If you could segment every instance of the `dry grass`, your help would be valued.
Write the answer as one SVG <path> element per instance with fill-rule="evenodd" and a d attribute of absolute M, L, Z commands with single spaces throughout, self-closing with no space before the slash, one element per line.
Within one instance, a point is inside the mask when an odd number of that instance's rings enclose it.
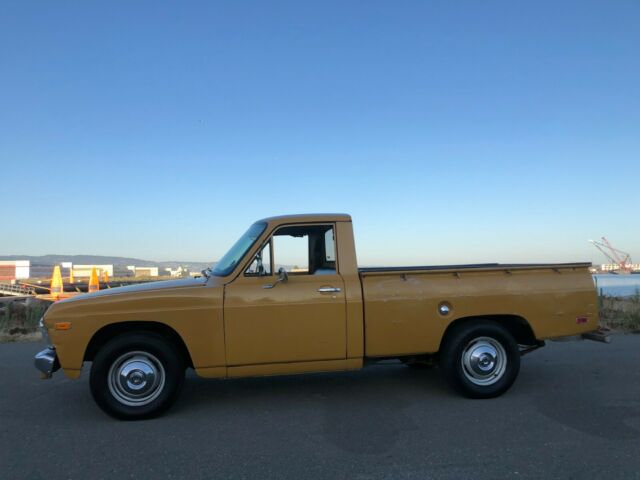
<path fill-rule="evenodd" d="M 42 340 L 42 336 L 39 331 L 29 333 L 25 334 L 16 333 L 18 334 L 12 334 L 0 333 L 0 343 L 30 342 L 38 342 Z"/>
<path fill-rule="evenodd" d="M 17 298 L 5 297 L 0 304 L 0 342 L 28 341 L 32 341 L 40 339 L 40 335 L 38 331 L 38 322 L 51 303 L 50 301 L 42 300 L 32 297 L 26 298 Z"/>
<path fill-rule="evenodd" d="M 637 291 L 636 294 L 630 297 L 616 297 L 604 295 L 599 297 L 600 303 L 600 321 L 601 325 L 618 331 L 640 333 L 640 292 Z"/>

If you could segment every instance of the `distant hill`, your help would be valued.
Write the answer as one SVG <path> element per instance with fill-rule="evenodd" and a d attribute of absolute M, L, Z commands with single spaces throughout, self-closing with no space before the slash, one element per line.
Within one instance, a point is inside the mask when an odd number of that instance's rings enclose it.
<path fill-rule="evenodd" d="M 164 273 L 162 269 L 169 267 L 174 268 L 182 266 L 192 271 L 199 271 L 207 267 L 212 266 L 216 262 L 162 261 L 156 261 L 125 257 L 90 255 L 68 255 L 50 254 L 40 256 L 18 255 L 0 256 L 0 261 L 5 260 L 30 260 L 32 269 L 38 270 L 43 269 L 47 270 L 57 264 L 64 262 L 71 262 L 77 265 L 86 265 L 99 264 L 114 265 L 115 270 L 123 270 L 129 265 L 148 267 L 157 267 L 161 269 L 161 273 Z"/>

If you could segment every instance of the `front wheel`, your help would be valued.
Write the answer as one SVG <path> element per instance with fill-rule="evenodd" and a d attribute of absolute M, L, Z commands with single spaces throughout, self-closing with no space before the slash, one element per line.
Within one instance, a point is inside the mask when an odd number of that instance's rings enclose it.
<path fill-rule="evenodd" d="M 150 332 L 126 334 L 116 337 L 101 348 L 95 358 L 91 369 L 90 382 L 91 392 L 96 403 L 108 414 L 121 419 L 135 419 L 150 418 L 160 415 L 174 402 L 178 395 L 184 380 L 185 367 L 174 345 L 161 336 Z"/>
<path fill-rule="evenodd" d="M 520 366 L 520 352 L 516 342 L 509 332 L 496 322 L 485 320 L 480 320 L 467 323 L 455 328 L 446 338 L 440 356 L 440 365 L 446 379 L 453 387 L 464 395 L 471 398 L 492 398 L 500 395 L 509 389 L 518 375 Z"/>

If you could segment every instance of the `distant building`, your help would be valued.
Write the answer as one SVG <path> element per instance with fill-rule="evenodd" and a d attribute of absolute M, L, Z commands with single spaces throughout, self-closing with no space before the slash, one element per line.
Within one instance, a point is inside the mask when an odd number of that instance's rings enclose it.
<path fill-rule="evenodd" d="M 620 268 L 620 266 L 616 264 L 601 264 L 601 271 L 605 272 L 609 271 L 613 271 L 621 269 Z"/>
<path fill-rule="evenodd" d="M 619 271 L 620 269 L 620 265 L 616 264 L 601 264 L 601 266 L 600 271 L 605 272 Z M 627 264 L 628 267 L 634 272 L 640 272 L 640 263 L 637 263 L 633 264 Z"/>
<path fill-rule="evenodd" d="M 167 271 L 171 277 L 181 277 L 189 275 L 189 271 L 181 266 L 178 267 L 174 269 L 169 267 L 165 267 L 165 271 Z"/>
<path fill-rule="evenodd" d="M 6 281 L 28 279 L 30 276 L 30 260 L 11 260 L 9 261 L 0 261 L 0 281 Z"/>
<path fill-rule="evenodd" d="M 113 276 L 113 265 L 72 265 L 73 273 L 74 278 L 89 278 L 94 267 L 96 268 L 97 274 L 101 278 L 105 272 L 111 277 Z"/>
<path fill-rule="evenodd" d="M 159 273 L 158 267 L 145 267 L 131 266 L 127 266 L 127 270 L 131 271 L 134 277 L 158 277 Z"/>

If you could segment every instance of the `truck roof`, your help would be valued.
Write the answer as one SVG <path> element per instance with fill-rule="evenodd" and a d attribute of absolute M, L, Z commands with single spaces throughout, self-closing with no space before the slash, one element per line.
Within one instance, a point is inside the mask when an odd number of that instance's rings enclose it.
<path fill-rule="evenodd" d="M 347 222 L 351 222 L 351 215 L 340 213 L 318 213 L 316 214 L 298 214 L 284 215 L 269 217 L 259 220 L 260 221 L 271 223 L 285 223 L 290 221 L 297 222 L 334 222 L 338 221 Z"/>

